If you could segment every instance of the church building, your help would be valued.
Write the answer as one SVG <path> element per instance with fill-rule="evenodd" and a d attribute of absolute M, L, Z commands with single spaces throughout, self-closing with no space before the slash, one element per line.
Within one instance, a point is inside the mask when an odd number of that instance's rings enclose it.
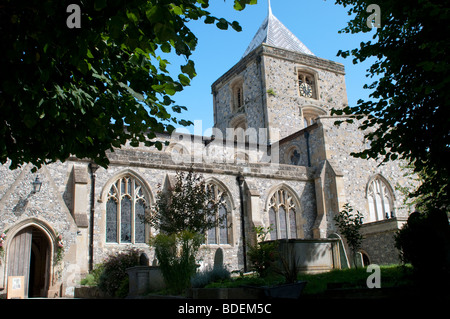
<path fill-rule="evenodd" d="M 216 216 L 224 217 L 225 223 L 205 233 L 205 244 L 201 247 L 202 267 L 213 265 L 215 252 L 220 249 L 223 256 L 223 262 L 229 270 L 249 269 L 246 253 L 247 245 L 255 240 L 254 226 L 272 227 L 269 239 L 291 239 L 307 243 L 321 243 L 338 238 L 342 244 L 339 259 L 335 255 L 327 266 L 321 263 L 309 263 L 303 271 L 325 271 L 348 264 L 346 251 L 333 218 L 341 211 L 346 203 L 364 215 L 362 231 L 364 241 L 360 254 L 362 262 L 379 264 L 398 263 L 398 252 L 394 246 L 393 235 L 406 220 L 409 212 L 403 205 L 404 195 L 397 189 L 410 183 L 400 162 L 390 162 L 380 166 L 377 161 L 354 158 L 349 154 L 368 147 L 363 132 L 358 129 L 358 122 L 335 125 L 336 120 L 345 120 L 344 116 L 331 116 L 331 110 L 345 107 L 347 103 L 344 66 L 340 63 L 317 57 L 276 17 L 269 6 L 269 12 L 241 59 L 230 69 L 212 84 L 214 115 L 214 135 L 202 136 L 180 133 L 157 136 L 160 141 L 171 141 L 161 151 L 151 147 L 132 147 L 127 145 L 109 154 L 110 165 L 106 170 L 88 160 L 71 157 L 65 161 L 43 166 L 35 173 L 31 164 L 12 170 L 6 165 L 0 166 L 0 235 L 0 294 L 6 294 L 9 276 L 24 276 L 25 295 L 31 297 L 73 296 L 80 279 L 110 254 L 134 247 L 143 251 L 153 260 L 154 253 L 147 243 L 154 231 L 141 220 L 154 204 L 159 185 L 170 186 L 177 171 L 193 171 L 204 176 L 208 186 L 220 202 Z"/>

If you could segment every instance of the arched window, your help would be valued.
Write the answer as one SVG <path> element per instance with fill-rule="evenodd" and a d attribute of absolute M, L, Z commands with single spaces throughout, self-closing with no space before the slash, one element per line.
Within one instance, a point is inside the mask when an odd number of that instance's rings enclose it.
<path fill-rule="evenodd" d="M 216 203 L 218 203 L 215 213 L 213 217 L 214 221 L 221 220 L 217 227 L 211 229 L 207 231 L 207 244 L 231 244 L 231 231 L 229 226 L 231 223 L 231 208 L 230 199 L 226 191 L 222 187 L 215 183 L 207 183 L 206 187 L 208 192 L 212 195 L 212 200 Z"/>
<path fill-rule="evenodd" d="M 246 117 L 244 114 L 240 114 L 232 119 L 229 123 L 229 128 L 232 128 L 232 137 L 233 140 L 241 143 L 248 142 L 249 136 L 248 138 L 247 131 L 247 122 Z M 231 137 L 227 135 L 227 139 Z"/>
<path fill-rule="evenodd" d="M 295 146 L 290 148 L 289 148 L 285 156 L 285 163 L 291 165 L 299 165 L 300 163 L 300 152 L 297 146 Z"/>
<path fill-rule="evenodd" d="M 371 264 L 369 256 L 365 251 L 360 251 L 360 252 L 362 256 L 363 267 L 365 267 Z"/>
<path fill-rule="evenodd" d="M 146 227 L 144 221 L 146 207 L 148 203 L 143 191 L 142 185 L 134 178 L 130 176 L 126 176 L 117 180 L 111 187 L 108 194 L 106 206 L 106 242 L 111 243 L 146 243 Z"/>
<path fill-rule="evenodd" d="M 372 178 L 368 184 L 367 191 L 367 196 L 369 212 L 369 221 L 373 221 L 382 220 L 389 217 L 394 215 L 394 200 L 393 196 L 392 189 L 387 181 L 379 175 L 374 178 Z"/>
<path fill-rule="evenodd" d="M 270 238 L 271 240 L 287 238 L 297 238 L 298 234 L 297 227 L 298 227 L 297 216 L 299 208 L 297 206 L 292 193 L 286 189 L 282 188 L 274 192 L 269 201 L 268 211 L 269 213 L 269 222 L 272 229 L 270 233 Z"/>
<path fill-rule="evenodd" d="M 231 83 L 232 105 L 232 111 L 235 112 L 241 109 L 244 105 L 244 98 L 243 79 L 241 78 L 237 78 L 239 79 L 234 80 L 232 84 Z"/>

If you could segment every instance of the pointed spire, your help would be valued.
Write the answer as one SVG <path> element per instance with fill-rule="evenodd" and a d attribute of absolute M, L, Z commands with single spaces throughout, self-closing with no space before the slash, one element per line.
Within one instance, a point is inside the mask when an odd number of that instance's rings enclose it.
<path fill-rule="evenodd" d="M 314 55 L 292 32 L 288 29 L 273 15 L 270 0 L 268 0 L 268 15 L 264 21 L 246 50 L 243 56 L 244 57 L 263 43 L 273 46 L 292 51 L 300 52 L 305 54 Z"/>

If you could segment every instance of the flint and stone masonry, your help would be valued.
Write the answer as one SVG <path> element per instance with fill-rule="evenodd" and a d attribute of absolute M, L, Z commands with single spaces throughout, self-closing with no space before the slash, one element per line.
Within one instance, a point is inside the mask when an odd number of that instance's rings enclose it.
<path fill-rule="evenodd" d="M 147 254 L 153 266 L 158 264 L 147 241 L 154 231 L 147 226 L 140 226 L 136 215 L 147 213 L 160 189 L 170 184 L 177 171 L 193 170 L 204 176 L 208 183 L 215 186 L 222 197 L 227 218 L 227 226 L 205 235 L 208 239 L 201 249 L 201 269 L 212 267 L 218 248 L 223 254 L 223 263 L 230 270 L 249 270 L 245 255 L 247 245 L 256 241 L 254 226 L 274 227 L 269 239 L 290 238 L 304 240 L 318 240 L 336 236 L 337 230 L 333 218 L 347 203 L 364 214 L 364 243 L 361 253 L 371 262 L 380 264 L 398 262 L 398 254 L 393 245 L 392 236 L 408 216 L 409 210 L 403 204 L 403 195 L 396 187 L 412 184 L 400 161 L 379 166 L 377 161 L 353 158 L 350 153 L 367 147 L 357 123 L 336 125 L 334 121 L 346 118 L 330 116 L 330 109 L 347 106 L 344 65 L 288 48 L 274 36 L 294 37 L 278 21 L 276 25 L 282 31 L 264 35 L 265 42 L 253 43 L 255 49 L 248 53 L 212 85 L 215 131 L 214 136 L 197 136 L 185 134 L 159 135 L 157 139 L 171 143 L 161 151 L 148 147 L 131 147 L 127 145 L 109 154 L 110 164 L 108 168 L 97 167 L 89 161 L 71 157 L 64 161 L 44 166 L 34 173 L 30 164 L 11 171 L 7 164 L 0 166 L 0 232 L 6 232 L 0 268 L 0 288 L 5 293 L 9 276 L 24 275 L 27 283 L 26 296 L 72 296 L 81 278 L 110 254 L 132 248 L 138 248 Z M 42 190 L 33 194 L 31 186 L 37 175 L 42 182 Z M 227 129 L 242 129 L 243 135 L 235 134 L 227 135 Z M 270 11 L 267 23 L 276 22 Z M 334 267 L 341 267 L 344 262 L 337 262 Z"/>

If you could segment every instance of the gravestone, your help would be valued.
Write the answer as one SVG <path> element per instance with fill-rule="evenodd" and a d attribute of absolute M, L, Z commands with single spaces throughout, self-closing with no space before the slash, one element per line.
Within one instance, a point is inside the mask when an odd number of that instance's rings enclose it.
<path fill-rule="evenodd" d="M 213 268 L 216 269 L 222 269 L 223 267 L 223 249 L 219 247 L 216 251 L 215 253 L 214 260 L 214 264 Z"/>
<path fill-rule="evenodd" d="M 142 253 L 140 256 L 139 263 L 140 266 L 149 266 L 150 264 L 149 258 L 146 253 Z"/>

